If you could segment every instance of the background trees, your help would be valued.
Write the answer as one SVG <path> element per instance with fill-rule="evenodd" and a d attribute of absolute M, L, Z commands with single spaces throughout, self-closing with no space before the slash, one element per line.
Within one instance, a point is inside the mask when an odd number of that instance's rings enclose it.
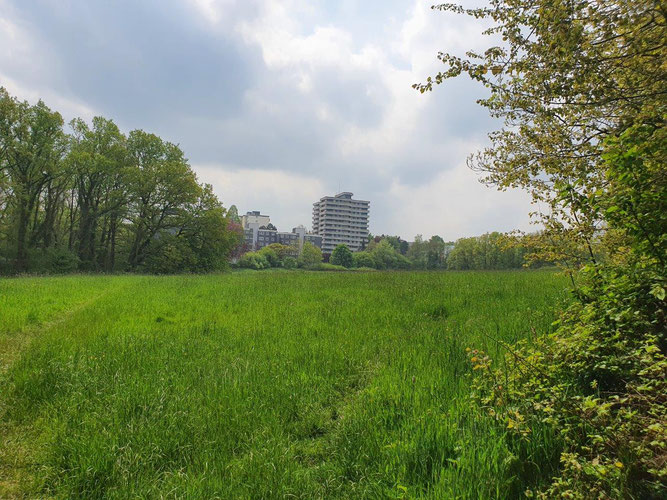
<path fill-rule="evenodd" d="M 64 152 L 65 137 L 63 131 L 63 120 L 57 112 L 53 112 L 41 101 L 32 106 L 25 102 L 20 102 L 8 94 L 4 88 L 0 88 L 0 149 L 2 153 L 0 166 L 4 173 L 7 185 L 8 208 L 11 213 L 11 219 L 7 221 L 10 227 L 8 231 L 14 251 L 14 267 L 20 271 L 27 269 L 29 248 L 37 243 L 41 234 L 42 245 L 49 241 L 52 234 L 52 228 L 47 226 L 53 222 L 57 194 L 53 193 L 54 181 L 62 175 L 62 156 Z"/>
<path fill-rule="evenodd" d="M 126 137 L 111 120 L 96 116 L 90 124 L 78 118 L 69 124 L 69 134 L 64 130 L 62 118 L 40 101 L 34 105 L 16 99 L 0 87 L 0 272 L 93 270 L 98 271 L 130 270 L 156 272 L 203 271 L 224 267 L 231 250 L 239 244 L 240 232 L 234 225 L 238 214 L 232 214 L 231 221 L 210 186 L 200 186 L 180 147 L 140 130 L 133 131 Z"/>

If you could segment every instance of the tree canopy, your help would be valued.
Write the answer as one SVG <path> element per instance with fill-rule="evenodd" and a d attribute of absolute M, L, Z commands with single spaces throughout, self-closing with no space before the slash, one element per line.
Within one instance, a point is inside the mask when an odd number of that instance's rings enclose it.
<path fill-rule="evenodd" d="M 95 116 L 90 124 L 79 118 L 71 121 L 67 132 L 60 114 L 49 109 L 42 101 L 33 105 L 10 96 L 4 88 L 0 88 L 0 244 L 0 272 L 37 271 L 41 272 L 82 270 L 99 271 L 129 270 L 159 272 L 203 271 L 225 267 L 231 249 L 239 244 L 241 233 L 236 221 L 237 213 L 231 221 L 210 186 L 199 183 L 180 147 L 145 131 L 135 130 L 125 136 L 112 120 Z"/>

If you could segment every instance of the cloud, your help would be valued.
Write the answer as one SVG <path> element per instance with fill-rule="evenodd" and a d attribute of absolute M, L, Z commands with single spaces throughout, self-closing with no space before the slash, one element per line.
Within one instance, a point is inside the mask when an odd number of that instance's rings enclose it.
<path fill-rule="evenodd" d="M 222 201 L 227 201 L 226 206 L 237 204 L 240 214 L 250 210 L 258 210 L 270 216 L 272 221 L 280 230 L 288 231 L 300 224 L 311 227 L 312 218 L 312 203 L 321 198 L 324 187 L 318 179 L 273 169 L 247 169 L 230 166 L 222 167 L 218 165 L 195 165 L 199 180 L 213 185 L 215 193 Z"/>
<path fill-rule="evenodd" d="M 431 1 L 273 0 L 168 0 L 97 2 L 74 0 L 23 2 L 19 0 L 0 0 L 0 82 L 18 96 L 32 100 L 40 97 L 68 118 L 101 114 L 113 119 L 125 130 L 143 128 L 181 145 L 202 179 L 212 182 L 226 204 L 236 203 L 240 211 L 264 209 L 284 228 L 310 221 L 311 203 L 341 188 L 372 202 L 371 230 L 376 233 L 425 234 L 439 233 L 453 237 L 525 225 L 525 197 L 515 193 L 498 193 L 479 184 L 474 173 L 464 167 L 465 156 L 485 144 L 485 133 L 497 126 L 475 102 L 484 93 L 466 79 L 448 82 L 431 94 L 421 95 L 410 86 L 439 71 L 438 49 L 458 53 L 485 47 L 477 21 L 431 11 Z"/>

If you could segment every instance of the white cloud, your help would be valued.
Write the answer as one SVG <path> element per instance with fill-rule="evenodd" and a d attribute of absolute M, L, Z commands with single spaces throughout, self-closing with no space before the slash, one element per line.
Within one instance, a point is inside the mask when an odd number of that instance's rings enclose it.
<path fill-rule="evenodd" d="M 193 165 L 200 181 L 212 184 L 215 192 L 227 208 L 232 204 L 236 204 L 240 214 L 253 210 L 258 210 L 270 216 L 273 223 L 281 230 L 288 231 L 300 224 L 310 227 L 312 222 L 312 203 L 318 200 L 324 193 L 324 187 L 318 179 L 278 170 L 266 169 L 246 169 L 223 165 Z"/>
<path fill-rule="evenodd" d="M 90 120 L 97 114 L 93 109 L 86 104 L 75 100 L 69 99 L 54 91 L 47 87 L 36 86 L 34 81 L 27 84 L 20 83 L 1 73 L 0 74 L 0 86 L 4 86 L 10 94 L 21 100 L 26 100 L 32 103 L 37 102 L 40 98 L 54 111 L 58 111 L 63 117 L 66 123 L 72 119 L 79 117 Z"/>
<path fill-rule="evenodd" d="M 415 234 L 421 234 L 427 238 L 435 234 L 440 235 L 447 240 L 453 240 L 460 237 L 479 235 L 486 232 L 497 231 L 509 231 L 514 229 L 531 230 L 528 213 L 531 208 L 529 195 L 518 192 L 499 192 L 480 183 L 472 172 L 464 165 L 460 164 L 454 168 L 441 173 L 428 184 L 417 186 L 394 183 L 389 191 L 389 199 L 397 204 L 397 209 L 392 218 L 391 226 L 396 228 L 395 232 L 410 240 Z"/>

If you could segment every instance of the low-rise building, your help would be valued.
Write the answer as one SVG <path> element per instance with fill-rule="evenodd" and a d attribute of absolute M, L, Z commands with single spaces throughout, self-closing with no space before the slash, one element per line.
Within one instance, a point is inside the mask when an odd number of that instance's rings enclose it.
<path fill-rule="evenodd" d="M 277 243 L 289 246 L 294 245 L 300 249 L 306 240 L 321 249 L 322 243 L 322 237 L 318 235 L 312 234 L 307 232 L 305 226 L 298 226 L 292 229 L 292 232 L 282 232 L 275 229 L 267 229 L 270 223 L 270 217 L 266 215 L 262 215 L 257 211 L 249 212 L 241 218 L 246 247 L 250 250 L 258 250 L 272 244 Z"/>

